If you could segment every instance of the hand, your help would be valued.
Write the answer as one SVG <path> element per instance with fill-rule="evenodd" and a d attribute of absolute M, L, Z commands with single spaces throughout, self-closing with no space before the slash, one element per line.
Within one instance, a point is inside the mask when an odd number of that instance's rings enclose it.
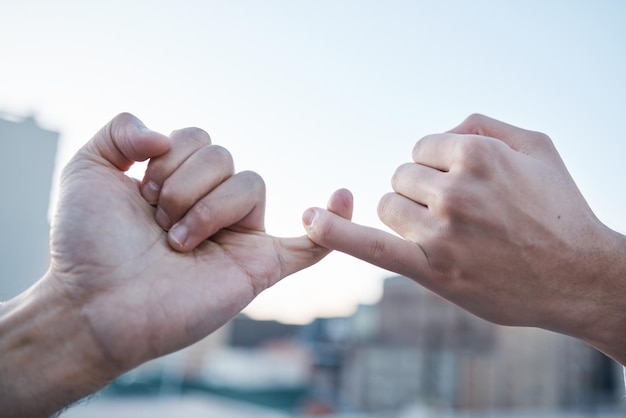
<path fill-rule="evenodd" d="M 549 138 L 542 134 L 521 129 L 481 116 L 472 116 L 451 132 L 424 137 L 413 149 L 413 162 L 400 166 L 392 178 L 393 193 L 383 196 L 378 209 L 381 220 L 405 239 L 378 230 L 357 225 L 320 209 L 311 209 L 304 213 L 304 221 L 309 237 L 318 244 L 345 252 L 387 269 L 403 274 L 471 312 L 495 323 L 541 327 L 581 338 L 622 362 L 626 362 L 623 326 L 626 316 L 623 300 L 626 294 L 625 238 L 608 229 L 595 217 L 579 191 Z"/>
<path fill-rule="evenodd" d="M 265 188 L 260 176 L 251 172 L 235 173 L 230 155 L 224 148 L 212 144 L 206 132 L 192 128 L 175 131 L 170 138 L 148 130 L 133 116 L 124 113 L 115 118 L 78 152 L 63 172 L 59 205 L 51 236 L 52 262 L 46 277 L 24 294 L 2 306 L 0 313 L 0 391 L 3 395 L 0 407 L 9 416 L 42 416 L 98 389 L 120 374 L 148 360 L 182 348 L 206 336 L 242 310 L 255 296 L 281 279 L 320 260 L 330 251 L 303 237 L 277 239 L 264 231 Z M 133 162 L 151 158 L 144 181 L 140 182 L 123 174 Z M 329 204 L 329 209 L 342 216 L 352 216 L 341 192 Z"/>
<path fill-rule="evenodd" d="M 100 132 L 71 162 L 63 176 L 60 210 L 54 225 L 52 240 L 53 251 L 52 276 L 83 308 L 90 327 L 107 355 L 124 371 L 148 359 L 174 351 L 202 338 L 222 325 L 247 305 L 255 296 L 281 279 L 320 260 L 328 251 L 312 243 L 306 236 L 295 238 L 276 238 L 264 232 L 265 187 L 261 178 L 253 172 L 234 173 L 233 163 L 226 149 L 211 144 L 209 136 L 203 131 L 193 128 L 174 132 L 171 137 L 171 150 L 163 155 L 165 139 L 155 133 L 143 133 L 142 123 L 129 115 L 121 115 Z M 132 161 L 152 157 L 142 184 L 143 199 L 138 183 L 122 174 Z M 155 223 L 155 211 L 149 203 L 157 205 Z"/>

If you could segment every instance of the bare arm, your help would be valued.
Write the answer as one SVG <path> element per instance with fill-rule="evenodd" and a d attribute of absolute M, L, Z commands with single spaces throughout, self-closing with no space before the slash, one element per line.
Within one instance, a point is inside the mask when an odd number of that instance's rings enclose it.
<path fill-rule="evenodd" d="M 218 328 L 239 312 L 259 293 L 285 277 L 320 260 L 329 252 L 306 237 L 280 238 L 267 234 L 264 228 L 265 186 L 261 178 L 253 172 L 236 173 L 229 152 L 212 144 L 207 132 L 193 128 L 176 131 L 169 137 L 147 130 L 140 121 L 126 113 L 115 118 L 79 151 L 63 172 L 59 205 L 51 236 L 52 261 L 48 273 L 29 290 L 0 306 L 0 414 L 4 417 L 44 417 L 101 388 L 122 373 L 148 360 L 177 350 L 197 341 Z M 145 178 L 141 183 L 123 174 L 132 163 L 151 158 Z M 334 199 L 328 209 L 348 217 L 350 207 Z"/>

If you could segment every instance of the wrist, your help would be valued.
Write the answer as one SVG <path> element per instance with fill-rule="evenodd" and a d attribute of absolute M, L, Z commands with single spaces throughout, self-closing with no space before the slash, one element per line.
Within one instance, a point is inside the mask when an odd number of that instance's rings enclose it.
<path fill-rule="evenodd" d="M 576 305 L 585 307 L 579 310 L 580 326 L 578 335 L 570 334 L 581 339 L 621 364 L 626 365 L 626 256 L 626 237 L 608 228 L 603 225 L 600 239 L 589 242 L 590 256 L 582 260 L 587 265 L 580 269 L 586 272 L 583 279 L 587 281 L 589 290 L 586 294 L 580 295 L 581 302 Z"/>
<path fill-rule="evenodd" d="M 0 394 L 0 409 L 9 416 L 47 416 L 105 386 L 115 376 L 107 374 L 107 366 L 88 327 L 81 315 L 81 307 L 74 305 L 56 288 L 47 276 L 22 294 L 0 306 Z"/>

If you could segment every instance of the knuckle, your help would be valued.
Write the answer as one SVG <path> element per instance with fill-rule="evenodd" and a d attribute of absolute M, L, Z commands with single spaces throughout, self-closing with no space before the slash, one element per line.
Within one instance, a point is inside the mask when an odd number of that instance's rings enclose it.
<path fill-rule="evenodd" d="M 205 200 L 200 200 L 190 209 L 186 216 L 189 221 L 191 225 L 199 226 L 200 225 L 206 225 L 213 219 L 215 214 L 213 206 Z"/>
<path fill-rule="evenodd" d="M 180 198 L 176 188 L 172 186 L 166 181 L 163 185 L 160 191 L 159 196 L 159 205 L 168 210 L 168 211 L 172 211 L 172 209 L 177 207 L 181 205 Z"/>
<path fill-rule="evenodd" d="M 208 133 L 202 129 L 197 127 L 187 127 L 172 132 L 171 136 L 178 139 L 194 143 L 199 146 L 207 145 L 211 143 L 211 139 Z"/>
<path fill-rule="evenodd" d="M 220 166 L 224 167 L 225 170 L 232 174 L 234 170 L 234 161 L 232 156 L 230 152 L 225 148 L 221 146 L 217 145 L 210 145 L 205 149 L 207 149 L 205 158 L 207 162 L 212 162 L 213 164 L 216 160 Z"/>
<path fill-rule="evenodd" d="M 133 120 L 137 118 L 129 112 L 122 112 L 118 114 L 111 120 L 112 125 L 113 124 L 123 124 Z"/>
<path fill-rule="evenodd" d="M 145 175 L 144 173 L 145 178 L 151 180 L 156 183 L 161 185 L 165 181 L 168 176 L 169 169 L 168 168 L 168 160 L 161 158 L 155 158 L 150 160 L 146 168 Z"/>
<path fill-rule="evenodd" d="M 437 217 L 441 223 L 441 225 L 446 225 L 445 229 L 449 229 L 450 222 L 456 219 L 460 213 L 463 213 L 471 204 L 471 197 L 464 188 L 453 185 L 449 185 L 442 188 L 437 194 L 429 208 Z"/>
<path fill-rule="evenodd" d="M 455 151 L 454 160 L 455 164 L 465 170 L 481 176 L 487 173 L 490 163 L 493 159 L 495 150 L 494 141 L 484 138 L 476 136 L 467 136 L 465 139 L 455 142 Z"/>
<path fill-rule="evenodd" d="M 148 165 L 146 169 L 144 177 L 158 184 L 158 183 L 162 181 L 161 167 L 156 163 L 156 160 L 151 160 L 148 164 Z"/>
<path fill-rule="evenodd" d="M 162 186 L 160 191 L 159 198 L 160 201 L 165 201 L 170 202 L 176 200 L 176 188 L 172 187 L 170 183 L 166 180 L 165 182 Z"/>
<path fill-rule="evenodd" d="M 257 173 L 253 171 L 245 170 L 247 171 L 242 171 L 239 175 L 246 180 L 247 185 L 261 194 L 265 194 L 266 188 L 265 182 L 261 176 Z"/>
<path fill-rule="evenodd" d="M 533 144 L 538 147 L 552 147 L 553 145 L 552 139 L 547 135 L 544 133 L 535 131 L 531 131 L 529 136 L 529 140 L 532 141 Z"/>
<path fill-rule="evenodd" d="M 368 242 L 365 248 L 366 258 L 373 260 L 380 260 L 388 258 L 388 251 L 389 253 L 388 247 L 384 241 L 378 238 L 374 238 Z"/>
<path fill-rule="evenodd" d="M 478 125 L 483 123 L 487 118 L 486 116 L 480 113 L 471 113 L 465 120 L 465 122 L 470 123 L 468 124 Z"/>
<path fill-rule="evenodd" d="M 315 241 L 319 244 L 323 245 L 327 244 L 327 240 L 332 240 L 335 234 L 335 223 L 329 220 L 327 217 L 323 216 L 319 221 L 317 221 L 312 225 L 314 226 L 312 230 Z"/>
<path fill-rule="evenodd" d="M 218 145 L 211 145 L 211 151 L 218 159 L 228 161 L 232 163 L 233 159 L 233 158 L 230 152 L 225 147 Z"/>
<path fill-rule="evenodd" d="M 483 126 L 488 119 L 485 115 L 478 113 L 472 113 L 463 121 L 462 125 L 466 127 L 470 132 L 474 132 L 477 134 L 481 134 Z"/>
<path fill-rule="evenodd" d="M 377 213 L 379 217 L 383 222 L 388 221 L 391 215 L 392 211 L 391 207 L 393 198 L 395 194 L 393 193 L 387 193 L 380 198 L 377 208 Z"/>
<path fill-rule="evenodd" d="M 434 139 L 437 135 L 428 135 L 423 137 L 415 143 L 415 144 L 412 151 L 412 156 L 414 161 L 418 161 L 420 158 L 421 153 L 424 147 L 425 143 L 429 142 Z"/>
<path fill-rule="evenodd" d="M 401 165 L 397 168 L 392 176 L 391 183 L 394 187 L 400 184 L 415 164 L 413 163 L 406 163 Z"/>
<path fill-rule="evenodd" d="M 177 218 L 187 211 L 192 202 L 189 196 L 186 196 L 180 188 L 173 186 L 167 179 L 161 188 L 158 201 L 160 206 L 170 214 L 173 218 Z"/>
<path fill-rule="evenodd" d="M 105 126 L 104 131 L 107 137 L 112 138 L 121 138 L 125 132 L 127 125 L 133 122 L 136 118 L 131 114 L 127 112 L 123 112 L 118 114 Z"/>

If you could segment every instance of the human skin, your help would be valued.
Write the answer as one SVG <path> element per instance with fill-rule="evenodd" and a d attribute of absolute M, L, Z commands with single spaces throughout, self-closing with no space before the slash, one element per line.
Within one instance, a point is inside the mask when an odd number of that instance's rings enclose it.
<path fill-rule="evenodd" d="M 207 133 L 194 127 L 176 131 L 168 137 L 149 130 L 134 116 L 122 113 L 103 128 L 75 155 L 62 174 L 59 203 L 51 233 L 51 265 L 45 276 L 27 291 L 0 306 L 0 414 L 4 417 L 46 417 L 103 387 L 114 378 L 148 360 L 180 349 L 199 340 L 218 328 L 239 312 L 257 295 L 283 278 L 322 259 L 330 251 L 315 244 L 308 237 L 280 238 L 266 234 L 264 227 L 265 186 L 261 178 L 254 172 L 235 172 L 231 155 L 223 148 L 212 144 Z M 351 205 L 343 190 L 330 200 L 328 209 L 345 217 L 351 217 Z M 150 159 L 145 178 L 140 182 L 123 174 L 134 162 Z"/>
<path fill-rule="evenodd" d="M 456 128 L 446 133 L 427 136 L 416 143 L 412 153 L 413 161 L 399 167 L 392 178 L 393 192 L 381 197 L 378 209 L 379 218 L 400 236 L 357 224 L 321 208 L 309 208 L 303 215 L 303 222 L 310 238 L 322 246 L 341 251 L 408 277 L 472 313 L 497 324 L 538 327 L 576 337 L 590 344 L 622 364 L 626 364 L 626 237 L 610 229 L 599 221 L 583 198 L 549 137 L 543 134 L 518 128 L 480 115 L 472 115 Z"/>

